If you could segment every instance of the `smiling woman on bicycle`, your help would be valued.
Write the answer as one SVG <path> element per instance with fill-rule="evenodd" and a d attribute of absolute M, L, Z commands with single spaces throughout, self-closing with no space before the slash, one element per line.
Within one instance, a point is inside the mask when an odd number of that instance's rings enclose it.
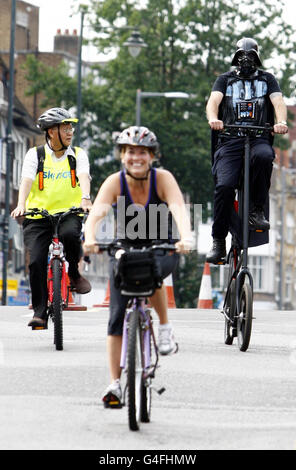
<path fill-rule="evenodd" d="M 112 205 L 115 212 L 117 225 L 117 234 L 116 238 L 136 247 L 147 245 L 153 239 L 172 242 L 172 235 L 171 214 L 175 220 L 179 233 L 180 240 L 176 243 L 177 251 L 184 252 L 192 246 L 192 237 L 189 218 L 187 214 L 182 194 L 176 181 L 171 173 L 163 169 L 155 169 L 151 165 L 158 148 L 158 144 L 155 134 L 145 127 L 132 126 L 124 130 L 119 136 L 116 143 L 119 151 L 123 167 L 122 171 L 110 175 L 101 186 L 85 226 L 85 241 L 84 248 L 87 253 L 97 251 L 95 234 L 97 222 L 101 221 L 108 212 Z M 113 270 L 114 258 L 110 257 L 110 315 L 108 327 L 107 349 L 108 349 L 111 383 L 104 395 L 105 400 L 111 392 L 121 399 L 121 391 L 119 379 L 121 373 L 120 362 L 123 320 L 128 298 L 121 295 L 120 290 L 115 287 Z M 161 288 L 157 289 L 150 300 L 159 317 L 159 337 L 158 346 L 160 354 L 166 355 L 175 352 L 176 346 L 171 325 L 168 320 L 168 312 L 166 290 L 164 284 Z M 179 256 L 175 253 L 160 257 L 160 262 L 163 279 L 173 272 Z M 157 208 L 162 210 L 167 207 L 167 218 L 162 211 L 157 217 Z"/>
<path fill-rule="evenodd" d="M 68 111 L 62 108 L 51 108 L 42 114 L 38 120 L 38 127 L 45 132 L 46 145 L 29 149 L 25 157 L 23 167 L 17 207 L 12 211 L 11 216 L 16 217 L 21 216 L 27 209 L 34 208 L 45 209 L 51 214 L 67 211 L 72 206 L 81 206 L 84 211 L 91 208 L 89 165 L 87 154 L 80 148 L 71 146 L 74 129 L 72 124 L 78 122 Z M 25 245 L 29 252 L 30 258 L 29 268 L 30 276 L 30 283 L 34 316 L 27 326 L 36 327 L 42 327 L 46 326 L 48 296 L 47 287 L 47 269 L 48 251 L 52 238 L 53 229 L 50 221 L 45 218 L 26 218 L 23 224 Z M 80 216 L 72 214 L 63 220 L 60 227 L 60 236 L 65 248 L 66 258 L 69 263 L 69 276 L 72 286 L 81 294 L 89 292 L 91 287 L 87 279 L 83 278 L 78 271 L 78 265 L 81 255 L 81 243 L 80 239 L 82 223 Z"/>

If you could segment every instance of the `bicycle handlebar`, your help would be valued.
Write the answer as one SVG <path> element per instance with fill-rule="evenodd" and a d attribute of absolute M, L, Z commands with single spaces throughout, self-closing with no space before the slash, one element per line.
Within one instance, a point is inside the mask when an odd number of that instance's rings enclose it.
<path fill-rule="evenodd" d="M 30 216 L 35 216 L 40 215 L 43 217 L 52 219 L 55 216 L 60 216 L 58 217 L 63 218 L 66 216 L 70 214 L 85 214 L 84 210 L 82 208 L 78 207 L 71 207 L 68 211 L 61 213 L 54 214 L 50 214 L 47 210 L 43 209 L 35 208 L 30 209 L 19 216 L 17 217 Z"/>
<path fill-rule="evenodd" d="M 166 251 L 176 251 L 177 249 L 175 245 L 174 244 L 164 243 L 157 243 L 157 240 L 153 245 L 153 241 L 151 245 L 142 247 L 136 247 L 122 244 L 121 242 L 117 241 L 109 243 L 96 243 L 96 246 L 98 246 L 100 251 L 109 251 L 109 254 L 112 249 L 116 250 L 117 249 L 122 249 L 125 251 L 153 251 L 159 249 Z"/>
<path fill-rule="evenodd" d="M 263 131 L 267 131 L 271 132 L 273 130 L 273 126 L 270 126 L 270 124 L 266 124 L 265 126 L 240 125 L 234 124 L 224 124 L 223 130 L 224 129 L 239 129 L 243 131 L 255 131 L 259 130 Z"/>

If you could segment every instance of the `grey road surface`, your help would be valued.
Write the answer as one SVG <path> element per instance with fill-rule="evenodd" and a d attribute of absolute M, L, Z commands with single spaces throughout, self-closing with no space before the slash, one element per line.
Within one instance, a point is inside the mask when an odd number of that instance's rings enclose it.
<path fill-rule="evenodd" d="M 109 382 L 105 341 L 108 313 L 107 309 L 89 309 L 85 312 L 71 311 L 64 312 L 64 351 L 54 350 L 52 325 L 45 331 L 33 331 L 26 325 L 33 313 L 26 307 L 2 307 L 0 309 L 0 449 L 11 450 L 79 450 L 154 450 L 178 449 L 182 450 L 257 449 L 296 450 L 296 414 L 295 397 L 296 375 L 296 311 L 256 311 L 250 346 L 248 352 L 240 352 L 235 342 L 231 347 L 223 343 L 224 318 L 218 310 L 171 309 L 170 316 L 180 348 L 177 355 L 161 358 L 155 383 L 156 389 L 165 386 L 166 391 L 163 395 L 153 394 L 152 422 L 143 424 L 139 432 L 129 432 L 127 421 L 127 409 L 115 410 L 104 409 L 100 396 Z"/>

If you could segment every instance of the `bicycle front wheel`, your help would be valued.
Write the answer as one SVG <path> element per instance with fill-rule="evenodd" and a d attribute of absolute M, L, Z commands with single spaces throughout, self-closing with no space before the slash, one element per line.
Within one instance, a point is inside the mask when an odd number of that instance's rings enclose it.
<path fill-rule="evenodd" d="M 141 410 L 141 422 L 150 422 L 151 411 L 152 401 L 152 391 L 151 384 L 152 380 L 151 376 L 149 376 L 142 380 Z M 148 342 L 150 362 L 152 362 L 154 358 L 152 356 L 152 349 L 151 332 L 150 328 L 143 334 L 144 342 Z"/>
<path fill-rule="evenodd" d="M 52 262 L 53 289 L 53 296 L 52 311 L 54 326 L 54 343 L 57 350 L 63 350 L 63 329 L 62 306 L 61 285 L 62 267 L 60 259 L 53 259 Z"/>
<path fill-rule="evenodd" d="M 240 299 L 240 306 L 238 314 L 237 325 L 237 330 L 238 346 L 241 351 L 245 352 L 248 348 L 250 340 L 252 327 L 253 307 L 253 295 L 251 285 L 244 283 L 241 290 Z"/>
<path fill-rule="evenodd" d="M 127 359 L 128 363 L 127 372 L 128 407 L 128 412 L 129 426 L 131 430 L 138 430 L 140 425 L 141 417 L 141 410 L 143 389 L 143 376 L 142 353 L 142 334 L 140 326 L 140 313 L 137 309 L 131 312 L 129 321 L 128 334 L 128 350 Z"/>
<path fill-rule="evenodd" d="M 234 322 L 235 320 L 236 300 L 235 295 L 235 280 L 233 276 L 237 262 L 237 249 L 232 250 L 229 256 L 229 264 L 227 280 L 227 290 L 225 302 L 226 311 L 228 316 L 228 318 L 225 317 L 224 336 L 224 343 L 228 345 L 232 345 L 234 337 L 236 336 L 236 330 Z"/>

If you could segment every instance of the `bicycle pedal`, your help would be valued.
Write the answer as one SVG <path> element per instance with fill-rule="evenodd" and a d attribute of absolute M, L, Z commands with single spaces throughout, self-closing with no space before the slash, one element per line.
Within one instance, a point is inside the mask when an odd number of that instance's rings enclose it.
<path fill-rule="evenodd" d="M 103 399 L 105 409 L 106 408 L 122 408 L 123 404 L 122 403 L 114 394 L 110 393 L 108 393 Z"/>
<path fill-rule="evenodd" d="M 41 326 L 32 326 L 32 330 L 47 330 L 48 329 L 46 325 L 46 327 L 44 326 L 45 327 Z"/>
<path fill-rule="evenodd" d="M 150 389 L 155 391 L 156 392 L 160 395 L 166 391 L 165 387 L 161 387 L 160 389 L 156 389 L 154 386 L 150 385 L 149 387 Z"/>
<path fill-rule="evenodd" d="M 269 230 L 270 229 L 263 229 L 257 228 L 251 225 L 249 225 L 249 230 L 253 232 L 260 233 L 262 233 Z"/>
<path fill-rule="evenodd" d="M 110 408 L 119 409 L 123 407 L 123 404 L 121 402 L 117 401 L 112 401 L 108 402 L 104 402 L 104 407 L 106 408 Z"/>

